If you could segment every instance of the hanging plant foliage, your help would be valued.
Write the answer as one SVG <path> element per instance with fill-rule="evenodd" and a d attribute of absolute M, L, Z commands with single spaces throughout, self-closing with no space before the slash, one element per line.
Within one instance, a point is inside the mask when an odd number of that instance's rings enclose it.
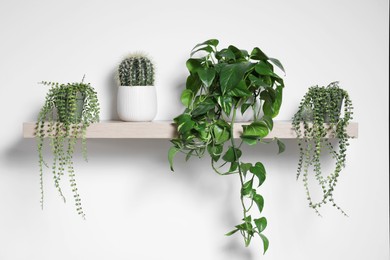
<path fill-rule="evenodd" d="M 352 102 L 347 91 L 340 88 L 338 82 L 333 82 L 326 87 L 322 86 L 311 86 L 303 98 L 297 111 L 293 118 L 293 127 L 297 135 L 300 152 L 297 173 L 297 178 L 302 177 L 303 182 L 309 204 L 320 216 L 319 208 L 328 202 L 338 209 L 345 215 L 347 214 L 338 206 L 334 200 L 333 193 L 337 184 L 341 170 L 345 167 L 346 161 L 346 154 L 349 143 L 349 137 L 347 133 L 347 126 L 352 119 L 353 111 Z M 312 198 L 309 186 L 309 179 L 311 171 L 313 171 L 314 177 L 318 183 L 322 192 L 322 198 L 315 203 Z M 329 152 L 334 161 L 334 169 L 328 174 L 323 172 L 320 159 L 324 152 Z M 330 141 L 329 137 L 338 139 L 338 150 Z"/>
<path fill-rule="evenodd" d="M 37 142 L 39 161 L 40 184 L 41 194 L 41 207 L 43 208 L 44 199 L 43 182 L 43 172 L 45 166 L 51 169 L 55 186 L 65 203 L 66 200 L 61 187 L 61 181 L 63 176 L 67 171 L 69 179 L 69 183 L 74 199 L 77 212 L 85 219 L 85 215 L 82 206 L 80 196 L 77 187 L 73 162 L 73 156 L 77 140 L 81 139 L 83 157 L 87 161 L 86 135 L 86 131 L 89 125 L 99 121 L 99 117 L 100 109 L 97 94 L 92 86 L 83 82 L 62 84 L 54 82 L 49 82 L 43 81 L 42 84 L 50 88 L 46 96 L 44 104 L 40 111 L 36 125 L 35 134 Z M 44 160 L 43 151 L 45 139 L 48 139 L 53 156 L 53 161 L 51 166 Z"/>
<path fill-rule="evenodd" d="M 220 41 L 212 39 L 195 46 L 186 64 L 189 74 L 186 82 L 186 86 L 181 95 L 181 101 L 185 107 L 185 111 L 174 119 L 177 127 L 178 137 L 171 140 L 173 146 L 169 149 L 168 158 L 173 171 L 173 159 L 178 152 L 184 153 L 187 161 L 192 156 L 201 157 L 208 154 L 211 159 L 211 168 L 220 175 L 237 175 L 241 186 L 240 198 L 243 214 L 241 221 L 227 235 L 232 235 L 237 232 L 242 235 L 246 246 L 250 244 L 252 238 L 257 234 L 263 242 L 263 252 L 267 251 L 269 242 L 263 231 L 267 228 L 267 218 L 261 215 L 264 207 L 264 198 L 259 192 L 259 188 L 264 182 L 266 178 L 266 169 L 260 161 L 252 163 L 245 161 L 242 149 L 243 144 L 254 145 L 262 141 L 273 128 L 273 118 L 278 115 L 281 106 L 284 83 L 282 78 L 275 71 L 275 67 L 284 72 L 282 64 L 276 59 L 268 57 L 263 51 L 256 47 L 250 53 L 231 45 L 221 50 L 216 49 Z M 249 110 L 253 110 L 252 121 L 243 125 L 240 139 L 236 140 L 233 134 L 237 116 Z M 281 153 L 285 146 L 278 140 L 278 143 Z"/>

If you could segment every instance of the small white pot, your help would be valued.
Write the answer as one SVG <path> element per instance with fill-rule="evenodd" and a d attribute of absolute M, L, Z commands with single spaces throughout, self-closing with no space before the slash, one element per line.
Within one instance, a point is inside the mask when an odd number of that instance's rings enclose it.
<path fill-rule="evenodd" d="M 152 121 L 155 117 L 157 113 L 157 99 L 156 90 L 155 86 L 119 86 L 117 100 L 117 111 L 119 118 L 123 121 Z"/>
<path fill-rule="evenodd" d="M 250 107 L 246 110 L 244 114 L 241 114 L 241 106 L 237 108 L 235 122 L 246 122 L 253 121 L 254 119 L 254 111 L 252 107 Z M 255 107 L 255 111 L 257 115 L 257 116 L 259 119 L 262 115 L 261 110 L 260 112 L 261 106 L 261 102 L 260 100 L 256 100 Z M 224 119 L 224 120 L 228 121 L 232 121 L 233 110 L 229 116 L 227 116 L 224 112 L 222 115 Z"/>

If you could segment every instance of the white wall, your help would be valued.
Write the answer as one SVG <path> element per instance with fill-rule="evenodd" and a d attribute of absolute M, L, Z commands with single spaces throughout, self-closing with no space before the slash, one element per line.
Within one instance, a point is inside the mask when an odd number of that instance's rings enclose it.
<path fill-rule="evenodd" d="M 166 0 L 103 1 L 1 0 L 0 7 L 1 144 L 0 193 L 0 260 L 35 259 L 102 259 L 244 259 L 334 259 L 375 260 L 389 259 L 389 120 L 389 59 L 389 9 L 387 0 L 297 0 L 192 1 Z M 348 163 L 344 170 L 335 196 L 350 216 L 344 217 L 332 207 L 323 208 L 321 219 L 307 207 L 302 183 L 294 181 L 298 153 L 296 141 L 288 141 L 286 153 L 277 156 L 275 144 L 244 149 L 250 161 L 260 159 L 267 166 L 268 178 L 262 189 L 266 202 L 264 213 L 268 218 L 269 224 L 266 233 L 271 243 L 268 253 L 263 257 L 259 239 L 255 239 L 249 248 L 245 248 L 239 236 L 228 238 L 222 235 L 241 220 L 237 176 L 219 177 L 210 170 L 209 159 L 193 160 L 184 164 L 184 157 L 176 157 L 176 173 L 169 172 L 166 153 L 170 145 L 168 140 L 89 140 L 89 163 L 76 158 L 77 179 L 88 221 L 81 220 L 75 213 L 72 201 L 63 204 L 55 191 L 49 171 L 45 177 L 45 210 L 41 211 L 36 147 L 34 140 L 21 138 L 22 121 L 35 121 L 47 89 L 36 83 L 42 80 L 69 82 L 79 81 L 84 74 L 98 92 L 104 120 L 116 118 L 116 86 L 113 78 L 115 67 L 123 56 L 132 51 L 143 50 L 152 55 L 158 67 L 157 80 L 159 105 L 158 120 L 171 120 L 182 108 L 178 100 L 186 78 L 185 62 L 193 45 L 209 38 L 219 38 L 222 48 L 230 44 L 247 49 L 259 46 L 268 54 L 281 60 L 287 71 L 283 108 L 278 119 L 289 121 L 308 86 L 317 84 L 324 85 L 336 80 L 350 93 L 355 105 L 355 121 L 359 122 L 359 138 L 351 141 L 347 157 Z"/>

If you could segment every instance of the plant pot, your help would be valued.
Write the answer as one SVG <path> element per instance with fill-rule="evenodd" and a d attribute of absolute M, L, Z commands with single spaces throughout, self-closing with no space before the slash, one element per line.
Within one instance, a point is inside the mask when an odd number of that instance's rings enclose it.
<path fill-rule="evenodd" d="M 118 92 L 117 103 L 117 111 L 119 118 L 123 121 L 152 121 L 155 117 L 157 113 L 157 99 L 156 90 L 155 86 L 119 86 Z"/>
<path fill-rule="evenodd" d="M 77 92 L 76 97 L 76 110 L 73 115 L 70 115 L 69 112 L 69 106 L 70 108 L 69 102 L 69 98 L 66 98 L 65 105 L 65 109 L 64 113 L 58 113 L 58 120 L 61 122 L 65 122 L 66 120 L 60 115 L 65 114 L 67 117 L 68 115 L 71 119 L 70 121 L 73 123 L 79 123 L 81 120 L 83 109 L 85 97 L 85 93 L 79 92 Z"/>
<path fill-rule="evenodd" d="M 311 107 L 310 107 L 304 106 L 306 107 L 303 107 L 302 115 L 306 121 L 313 121 L 313 111 Z M 336 123 L 339 119 L 342 107 L 343 101 L 343 99 L 342 99 L 338 102 L 337 106 L 337 110 L 338 114 L 339 115 L 335 116 L 334 120 Z M 330 113 L 325 113 L 324 116 L 324 123 L 329 123 L 331 120 L 331 115 L 328 114 Z"/>
<path fill-rule="evenodd" d="M 260 100 L 256 100 L 255 109 L 254 109 L 251 107 L 250 107 L 246 110 L 244 114 L 241 113 L 241 106 L 238 107 L 236 113 L 235 122 L 246 122 L 253 121 L 254 119 L 255 111 L 257 115 L 257 119 L 261 117 L 261 102 Z M 233 106 L 231 114 L 228 117 L 224 112 L 223 115 L 224 120 L 232 122 L 233 111 L 234 107 Z"/>

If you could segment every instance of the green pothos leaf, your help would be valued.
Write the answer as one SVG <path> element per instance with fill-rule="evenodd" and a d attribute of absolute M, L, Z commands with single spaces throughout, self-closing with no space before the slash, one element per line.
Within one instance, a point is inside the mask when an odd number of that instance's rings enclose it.
<path fill-rule="evenodd" d="M 227 151 L 222 158 L 224 161 L 229 162 L 233 162 L 237 160 L 241 157 L 242 153 L 242 151 L 240 149 L 230 146 Z"/>
<path fill-rule="evenodd" d="M 268 60 L 274 64 L 275 65 L 281 70 L 285 73 L 285 70 L 283 66 L 279 60 L 274 58 L 269 58 Z"/>
<path fill-rule="evenodd" d="M 201 59 L 197 59 L 191 58 L 187 60 L 186 64 L 187 68 L 191 73 L 195 73 L 199 70 L 203 68 L 201 63 Z"/>
<path fill-rule="evenodd" d="M 249 125 L 243 125 L 243 137 L 254 137 L 263 138 L 267 136 L 269 132 L 269 129 L 266 123 L 261 121 L 256 121 L 258 122 L 254 122 Z"/>
<path fill-rule="evenodd" d="M 269 245 L 269 241 L 267 237 L 262 234 L 259 234 L 263 242 L 263 247 L 264 249 L 263 254 L 265 254 L 268 249 Z"/>
<path fill-rule="evenodd" d="M 278 154 L 279 154 L 285 151 L 285 145 L 280 139 L 276 138 L 277 143 L 278 147 Z"/>
<path fill-rule="evenodd" d="M 260 213 L 262 212 L 264 205 L 264 201 L 263 197 L 259 194 L 254 194 L 253 199 L 253 200 L 256 204 L 258 208 Z"/>
<path fill-rule="evenodd" d="M 260 49 L 257 47 L 253 49 L 250 56 L 252 58 L 250 59 L 257 60 L 261 60 L 265 61 L 269 59 L 268 58 L 266 54 Z"/>
<path fill-rule="evenodd" d="M 223 94 L 231 90 L 238 85 L 239 82 L 244 79 L 245 74 L 249 69 L 253 67 L 253 64 L 249 62 L 245 62 L 241 63 L 238 63 L 228 64 L 223 67 L 222 68 L 220 74 L 220 81 L 221 89 Z"/>
<path fill-rule="evenodd" d="M 176 154 L 180 149 L 179 149 L 175 147 L 171 147 L 168 152 L 168 159 L 170 166 L 171 171 L 174 171 L 173 166 L 173 159 Z"/>
<path fill-rule="evenodd" d="M 273 128 L 273 121 L 271 117 L 267 115 L 264 115 L 261 120 L 262 121 L 268 126 L 269 130 L 272 130 Z"/>
<path fill-rule="evenodd" d="M 252 194 L 253 188 L 253 181 L 252 179 L 250 180 L 245 183 L 244 184 L 241 191 L 241 195 L 243 196 L 247 196 L 251 194 Z"/>
<path fill-rule="evenodd" d="M 214 39 L 210 39 L 208 40 L 203 42 L 196 45 L 192 50 L 193 50 L 201 46 L 207 45 L 211 46 L 209 45 L 216 47 L 218 45 L 219 41 L 220 40 Z"/>
<path fill-rule="evenodd" d="M 252 166 L 252 164 L 250 163 L 241 163 L 240 167 L 241 166 L 242 175 L 243 174 L 245 178 L 246 176 L 246 175 L 249 170 Z"/>
<path fill-rule="evenodd" d="M 196 101 L 196 107 L 192 110 L 192 114 L 194 117 L 205 114 L 206 113 L 212 109 L 214 109 L 215 105 L 213 100 L 211 97 L 207 97 L 206 99 L 200 100 L 200 99 Z"/>
<path fill-rule="evenodd" d="M 267 226 L 267 219 L 264 217 L 262 217 L 258 219 L 254 219 L 254 221 L 259 233 L 260 233 L 265 230 L 265 229 Z"/>
<path fill-rule="evenodd" d="M 215 162 L 219 160 L 219 159 L 222 154 L 223 150 L 223 146 L 221 145 L 217 145 L 215 146 L 207 146 L 207 149 L 211 157 Z"/>
<path fill-rule="evenodd" d="M 261 162 L 257 162 L 255 165 L 250 168 L 250 172 L 255 175 L 258 179 L 259 180 L 259 184 L 258 186 L 262 185 L 266 178 L 266 171 L 264 166 Z"/>
<path fill-rule="evenodd" d="M 284 86 L 280 85 L 276 87 L 275 95 L 275 99 L 273 103 L 272 111 L 273 111 L 272 117 L 274 118 L 275 117 L 279 114 L 279 112 L 282 102 L 283 91 L 283 87 Z"/>
<path fill-rule="evenodd" d="M 177 125 L 178 132 L 184 133 L 190 130 L 194 127 L 195 123 L 192 119 L 190 115 L 186 114 L 182 114 L 174 119 L 174 121 Z"/>
<path fill-rule="evenodd" d="M 230 92 L 229 91 L 230 95 L 237 97 L 248 97 L 252 96 L 252 92 L 249 91 L 247 86 L 244 80 L 241 80 Z"/>
<path fill-rule="evenodd" d="M 249 145 L 255 145 L 257 143 L 258 139 L 257 137 L 251 136 L 242 136 L 239 138 L 241 138 L 243 142 Z"/>
<path fill-rule="evenodd" d="M 186 89 L 188 89 L 192 91 L 195 95 L 198 92 L 202 85 L 202 82 L 199 77 L 198 74 L 190 74 L 187 78 L 186 85 Z"/>
<path fill-rule="evenodd" d="M 237 229 L 235 229 L 225 234 L 225 236 L 230 236 L 234 234 L 238 231 L 239 231 L 238 227 Z"/>
<path fill-rule="evenodd" d="M 190 89 L 187 89 L 183 90 L 183 91 L 181 95 L 181 101 L 182 103 L 185 107 L 189 107 L 193 98 L 193 93 Z"/>
<path fill-rule="evenodd" d="M 225 96 L 219 96 L 217 99 L 218 103 L 221 107 L 224 113 L 228 116 L 230 115 L 232 109 L 233 101 L 231 96 L 227 96 L 223 95 Z"/>
<path fill-rule="evenodd" d="M 206 87 L 209 87 L 212 83 L 215 77 L 216 73 L 214 68 L 210 67 L 208 68 L 199 69 L 198 72 L 197 70 L 200 79 Z"/>
<path fill-rule="evenodd" d="M 222 127 L 218 125 L 214 125 L 213 130 L 213 134 L 217 145 L 218 144 L 222 144 L 228 140 L 229 140 L 230 136 L 230 133 L 228 129 L 224 127 Z"/>

